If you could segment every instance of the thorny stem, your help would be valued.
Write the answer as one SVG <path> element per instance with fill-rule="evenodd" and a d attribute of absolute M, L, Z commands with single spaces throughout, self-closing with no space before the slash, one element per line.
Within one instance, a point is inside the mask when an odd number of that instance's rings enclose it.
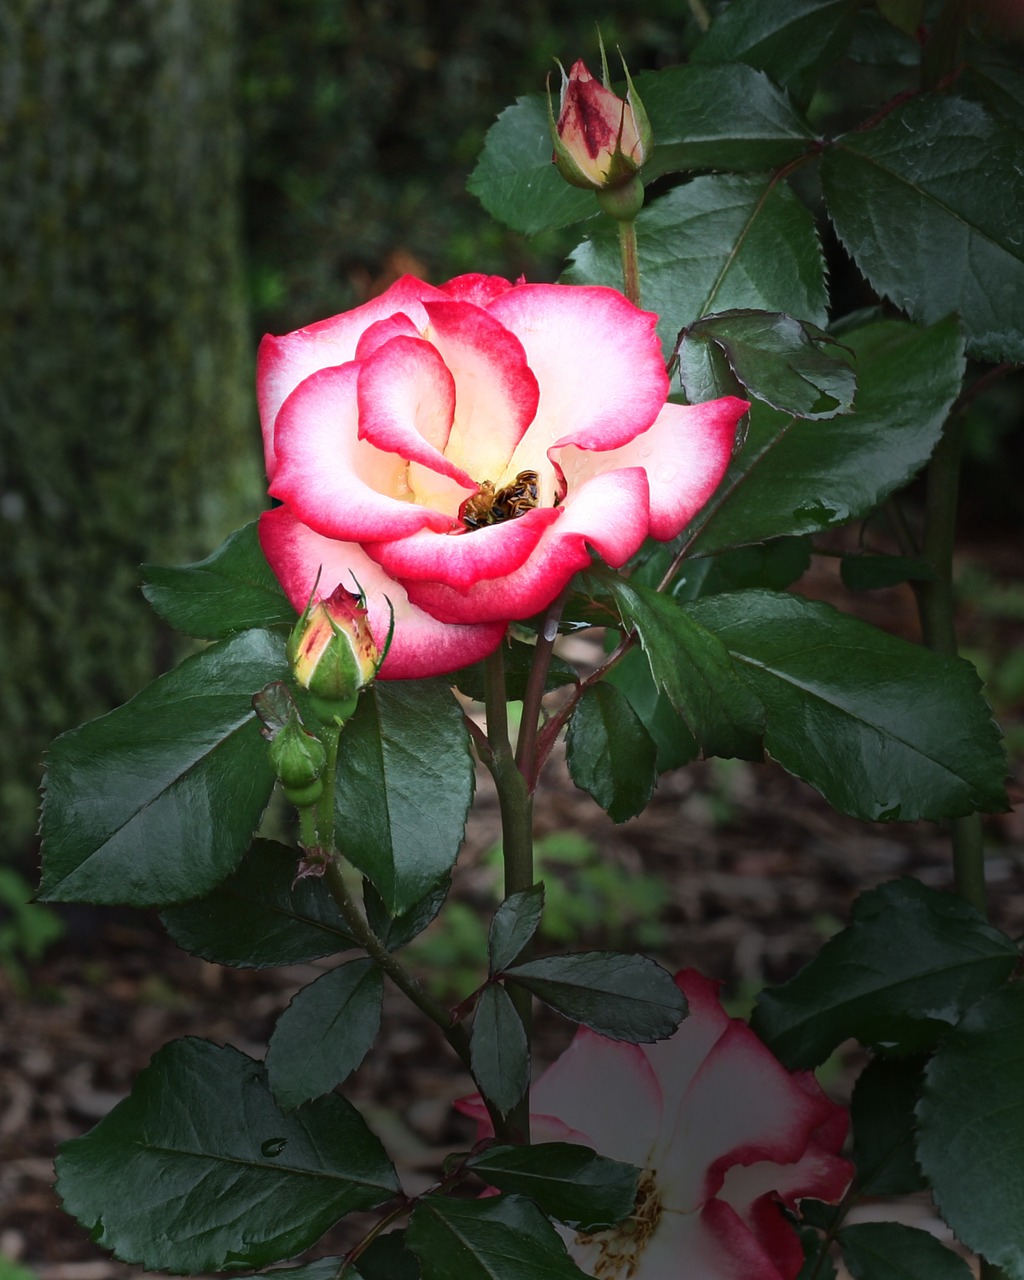
<path fill-rule="evenodd" d="M 534 878 L 532 815 L 532 794 L 513 754 L 509 737 L 503 651 L 500 647 L 485 660 L 485 700 L 490 760 L 485 762 L 495 782 L 501 818 L 505 897 L 532 887 Z M 501 1123 L 495 1123 L 496 1133 L 502 1140 L 529 1144 L 529 1087 L 523 1097 Z M 510 986 L 507 990 L 522 1023 L 529 1043 L 532 1023 L 531 996 L 526 990 Z M 543 689 L 543 674 L 539 683 Z"/>
<path fill-rule="evenodd" d="M 566 589 L 546 611 L 537 641 L 523 705 L 521 721 L 515 756 L 517 766 L 526 779 L 531 795 L 536 788 L 544 759 L 538 759 L 537 742 L 540 725 L 541 707 L 560 619 L 568 593 Z"/>
<path fill-rule="evenodd" d="M 333 848 L 334 842 L 336 780 L 341 726 L 333 725 L 324 728 L 320 736 L 326 751 L 326 762 L 322 773 L 323 791 L 316 807 L 317 843 L 323 848 L 329 850 Z"/>

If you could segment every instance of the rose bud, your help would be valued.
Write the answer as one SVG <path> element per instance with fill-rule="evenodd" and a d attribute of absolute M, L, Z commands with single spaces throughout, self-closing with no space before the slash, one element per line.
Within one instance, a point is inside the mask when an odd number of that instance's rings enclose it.
<path fill-rule="evenodd" d="M 575 186 L 598 191 L 628 183 L 640 169 L 650 154 L 653 138 L 649 120 L 624 64 L 628 90 L 624 100 L 593 78 L 581 60 L 575 63 L 567 77 L 563 68 L 559 115 L 556 123 L 549 100 L 549 113 L 554 150 L 553 160 L 565 180 Z"/>
<path fill-rule="evenodd" d="M 289 801 L 298 807 L 304 807 L 316 803 L 322 794 L 323 786 L 320 776 L 326 763 L 326 749 L 321 741 L 302 727 L 297 713 L 293 710 L 285 724 L 274 736 L 269 747 L 272 765 Z"/>
<path fill-rule="evenodd" d="M 312 695 L 312 706 L 318 717 L 326 724 L 343 724 L 354 712 L 360 690 L 373 681 L 383 658 L 371 634 L 363 601 L 339 586 L 327 600 L 315 604 L 311 601 L 296 625 L 289 640 L 288 654 L 296 681 Z"/>

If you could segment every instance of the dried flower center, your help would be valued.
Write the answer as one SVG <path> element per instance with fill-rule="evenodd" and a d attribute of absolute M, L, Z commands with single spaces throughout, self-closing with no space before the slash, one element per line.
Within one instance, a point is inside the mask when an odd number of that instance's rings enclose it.
<path fill-rule="evenodd" d="M 578 1233 L 574 1241 L 579 1248 L 596 1251 L 596 1261 L 591 1253 L 587 1262 L 596 1280 L 630 1280 L 636 1273 L 642 1253 L 658 1225 L 663 1210 L 656 1179 L 657 1170 L 644 1170 L 640 1179 L 633 1213 L 614 1229 L 592 1234 Z"/>
<path fill-rule="evenodd" d="M 526 470 L 518 473 L 511 483 L 496 489 L 492 481 L 484 480 L 475 494 L 464 501 L 459 510 L 459 517 L 468 531 L 503 522 L 521 515 L 537 506 L 539 477 L 536 471 Z"/>

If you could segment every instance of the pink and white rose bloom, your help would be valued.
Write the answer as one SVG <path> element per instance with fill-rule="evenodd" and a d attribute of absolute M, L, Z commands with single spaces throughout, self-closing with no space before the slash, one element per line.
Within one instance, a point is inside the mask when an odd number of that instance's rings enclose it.
<path fill-rule="evenodd" d="M 686 407 L 666 403 L 669 385 L 654 327 L 657 319 L 609 288 L 518 283 L 471 274 L 438 288 L 406 276 L 362 307 L 281 337 L 264 337 L 258 359 L 258 392 L 270 493 L 283 504 L 262 516 L 259 536 L 268 561 L 298 612 L 314 593 L 327 599 L 339 585 L 366 595 L 370 629 L 382 647 L 394 612 L 394 637 L 380 676 L 400 679 L 448 672 L 490 654 L 500 643 L 508 623 L 543 611 L 596 552 L 609 566 L 621 567 L 649 535 L 665 541 L 677 535 L 710 497 L 726 469 L 745 402 L 731 397 Z"/>
<path fill-rule="evenodd" d="M 642 1168 L 635 1216 L 613 1230 L 583 1236 L 561 1228 L 571 1256 L 585 1272 L 603 1280 L 795 1280 L 803 1262 L 799 1238 L 782 1210 L 805 1197 L 838 1201 L 852 1178 L 853 1167 L 838 1154 L 849 1126 L 846 1111 L 826 1097 L 810 1073 L 788 1073 L 744 1022 L 729 1017 L 718 1000 L 717 984 L 691 970 L 675 978 L 689 1000 L 690 1014 L 668 1041 L 632 1046 L 581 1028 L 567 1050 L 538 1081 L 530 1094 L 533 1140 L 574 1142 Z M 457 1105 L 480 1122 L 482 1134 L 492 1132 L 478 1096 Z"/>

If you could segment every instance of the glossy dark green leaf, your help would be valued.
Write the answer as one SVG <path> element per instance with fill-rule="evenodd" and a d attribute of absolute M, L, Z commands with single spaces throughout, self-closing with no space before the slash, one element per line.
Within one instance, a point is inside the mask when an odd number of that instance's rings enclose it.
<path fill-rule="evenodd" d="M 1008 980 L 1019 955 L 1011 940 L 987 924 L 976 910 L 956 895 L 934 891 L 911 879 L 902 879 L 862 894 L 854 904 L 851 925 L 827 941 L 819 953 L 789 982 L 761 994 L 751 1022 L 758 1034 L 790 1069 L 812 1067 L 822 1063 L 839 1043 L 852 1037 L 875 1048 L 905 1055 L 932 1047 L 976 1000 Z"/>
<path fill-rule="evenodd" d="M 1017 127 L 988 115 L 982 107 L 965 99 L 945 94 L 915 98 L 888 115 L 876 127 L 847 134 L 827 150 L 822 162 L 822 182 L 830 216 L 843 243 L 874 288 L 924 324 L 955 312 L 963 319 L 969 353 L 984 360 L 1024 360 L 1024 233 L 1019 212 L 1024 205 L 1024 136 Z"/>
<path fill-rule="evenodd" d="M 938 654 L 887 634 L 829 606 L 786 593 L 751 591 L 712 596 L 685 607 L 697 624 L 717 636 L 766 709 L 764 749 L 788 771 L 813 785 L 839 810 L 870 821 L 938 819 L 1005 809 L 1005 762 L 999 731 L 983 698 L 977 671 L 965 660 Z"/>
<path fill-rule="evenodd" d="M 952 1251 L 928 1231 L 894 1222 L 871 1222 L 857 1224 L 842 1228 L 837 1237 L 846 1266 L 854 1280 L 971 1280 L 973 1273 L 965 1260 Z"/>
<path fill-rule="evenodd" d="M 474 786 L 473 763 L 461 710 L 445 681 L 381 682 L 361 698 L 357 712 L 344 729 L 340 744 L 337 788 L 338 842 L 342 852 L 373 882 L 390 913 L 401 914 L 433 890 L 448 873 L 457 855 Z"/>
<path fill-rule="evenodd" d="M 719 350 L 735 378 L 746 392 L 779 410 L 806 419 L 828 419 L 851 411 L 856 380 L 847 352 L 815 326 L 809 326 L 789 316 L 769 312 L 744 310 L 725 312 L 709 316 L 688 328 L 679 349 L 679 376 L 688 399 L 695 404 L 719 394 L 713 360 L 708 359 L 709 350 Z"/>
<path fill-rule="evenodd" d="M 745 442 L 714 497 L 694 523 L 700 530 L 693 549 L 697 555 L 747 543 L 759 543 L 780 535 L 814 533 L 865 514 L 906 483 L 928 461 L 961 384 L 964 366 L 962 337 L 954 320 L 946 320 L 926 330 L 897 320 L 874 323 L 842 335 L 843 345 L 854 350 L 858 387 L 854 413 L 830 421 L 807 422 L 756 403 L 751 413 Z"/>
<path fill-rule="evenodd" d="M 287 1116 L 281 1113 L 267 1085 L 262 1065 L 232 1048 L 188 1038 L 164 1046 L 137 1079 L 131 1094 L 87 1135 L 64 1144 L 57 1160 L 58 1190 L 67 1211 L 120 1260 L 185 1273 L 266 1265 L 304 1250 L 344 1214 L 382 1204 L 398 1191 L 398 1179 L 380 1144 L 353 1107 L 338 1094 L 322 1098 Z"/>
<path fill-rule="evenodd" d="M 808 98 L 818 74 L 842 55 L 852 32 L 857 0 L 789 0 L 784 4 L 767 4 L 762 0 L 735 0 L 726 9 L 718 13 L 710 28 L 694 49 L 693 61 L 719 63 L 738 61 L 766 71 L 775 81 L 790 88 L 801 97 Z"/>
<path fill-rule="evenodd" d="M 506 686 L 508 700 L 522 701 L 525 696 L 528 681 L 536 653 L 536 646 L 513 639 L 507 639 L 503 646 Z M 466 696 L 483 703 L 485 697 L 485 663 L 479 662 L 458 670 L 450 678 Z M 578 675 L 576 668 L 553 654 L 545 680 L 545 689 L 552 690 L 577 682 Z"/>
<path fill-rule="evenodd" d="M 788 97 L 765 74 L 731 59 L 727 65 L 701 65 L 693 63 L 635 76 L 635 86 L 650 119 L 654 135 L 654 149 L 641 174 L 646 183 L 665 173 L 704 169 L 740 171 L 768 170 L 779 167 L 805 153 L 814 133 Z"/>
<path fill-rule="evenodd" d="M 47 901 L 81 901 L 153 906 L 185 901 L 207 893 L 235 869 L 260 822 L 275 780 L 251 702 L 252 694 L 286 673 L 283 639 L 267 631 L 249 631 L 207 648 L 149 686 L 124 706 L 57 739 L 49 751 L 42 819 L 43 871 L 40 896 Z"/>
<path fill-rule="evenodd" d="M 916 1160 L 916 1125 L 914 1110 L 921 1091 L 924 1059 L 920 1057 L 902 1058 L 877 1057 L 862 1071 L 855 1085 L 851 1102 L 854 1154 L 860 1192 L 868 1196 L 904 1195 L 921 1190 L 925 1185 Z"/>
<path fill-rule="evenodd" d="M 524 1027 L 508 993 L 498 983 L 485 987 L 476 1006 L 471 1034 L 471 1066 L 474 1077 L 482 1093 L 506 1116 L 522 1097 L 529 1083 L 529 1047 Z"/>
<path fill-rule="evenodd" d="M 968 45 L 966 56 L 968 72 L 966 79 L 975 93 L 982 99 L 989 111 L 1005 118 L 1019 129 L 1024 129 L 1024 79 L 1020 59 L 1007 50 L 1001 50 L 980 42 L 973 42 Z"/>
<path fill-rule="evenodd" d="M 492 919 L 489 932 L 489 971 L 491 976 L 512 964 L 533 937 L 539 925 L 544 905 L 544 887 L 541 882 L 528 889 L 509 895 L 498 908 Z"/>
<path fill-rule="evenodd" d="M 934 579 L 934 572 L 927 562 L 919 558 L 885 555 L 861 554 L 844 554 L 841 559 L 840 572 L 843 584 L 851 590 L 872 590 L 891 586 L 906 582 L 929 581 Z"/>
<path fill-rule="evenodd" d="M 368 1247 L 360 1252 L 357 1266 L 339 1256 L 322 1258 L 312 1263 L 293 1268 L 278 1268 L 266 1274 L 274 1280 L 420 1280 L 421 1274 L 417 1259 L 404 1248 L 405 1230 L 396 1230 L 375 1238 Z"/>
<path fill-rule="evenodd" d="M 768 542 L 735 548 L 709 557 L 687 558 L 673 583 L 671 595 L 681 602 L 723 592 L 760 588 L 781 591 L 796 582 L 811 565 L 812 541 L 806 536 L 774 538 Z"/>
<path fill-rule="evenodd" d="M 607 584 L 627 627 L 635 627 L 656 683 L 688 725 L 705 755 L 737 756 L 760 759 L 764 712 L 755 693 L 738 672 L 723 643 L 701 624 L 697 623 L 670 598 L 655 591 L 610 575 Z"/>
<path fill-rule="evenodd" d="M 924 1094 L 917 1110 L 919 1126 L 918 1156 L 940 1212 L 960 1240 L 969 1248 L 1003 1269 L 1012 1280 L 1024 1280 L 1024 1077 L 1024 986 L 1016 983 L 982 998 L 943 1040 L 926 1070 Z"/>
<path fill-rule="evenodd" d="M 529 1200 L 512 1194 L 475 1200 L 436 1196 L 424 1197 L 412 1214 L 406 1244 L 420 1258 L 423 1280 L 587 1280 L 585 1275 L 570 1258 L 549 1219 Z"/>
<path fill-rule="evenodd" d="M 655 746 L 655 765 L 659 773 L 676 768 L 696 758 L 701 749 L 685 721 L 675 709 L 666 694 L 662 693 L 655 681 L 647 658 L 640 648 L 632 648 L 604 679 L 622 692 L 645 727 Z"/>
<path fill-rule="evenodd" d="M 588 1147 L 567 1143 L 548 1142 L 525 1146 L 494 1146 L 468 1160 L 467 1164 L 488 1184 L 507 1192 L 528 1196 L 549 1216 L 578 1230 L 588 1233 L 611 1228 L 631 1213 L 635 1204 L 639 1170 L 634 1166 L 600 1156 Z"/>
<path fill-rule="evenodd" d="M 404 912 L 394 915 L 389 912 L 380 895 L 369 880 L 364 880 L 364 905 L 368 922 L 375 935 L 390 950 L 396 950 L 405 945 L 425 929 L 437 915 L 447 897 L 450 887 L 450 879 L 446 877 Z"/>
<path fill-rule="evenodd" d="M 310 876 L 297 879 L 299 851 L 270 840 L 256 840 L 235 872 L 205 897 L 163 910 L 161 919 L 174 941 L 186 951 L 218 964 L 247 968 L 299 964 L 355 946 L 321 878 Z"/>
<path fill-rule="evenodd" d="M 283 624 L 290 626 L 296 622 L 296 613 L 282 591 L 261 550 L 254 521 L 232 535 L 206 559 L 189 565 L 172 567 L 151 565 L 142 565 L 143 594 L 157 613 L 172 626 L 189 635 L 206 639 L 221 639 L 235 632 Z"/>
<path fill-rule="evenodd" d="M 648 957 L 607 952 L 590 952 L 549 956 L 514 966 L 505 972 L 505 978 L 523 987 L 566 1017 L 613 1039 L 637 1043 L 657 1041 L 672 1035 L 686 1013 L 686 999 L 668 973 Z"/>
<path fill-rule="evenodd" d="M 813 219 L 785 184 L 775 183 L 770 175 L 717 174 L 698 177 L 651 202 L 636 219 L 643 307 L 660 315 L 658 331 L 667 356 L 673 349 L 681 329 L 707 314 L 740 307 L 782 312 L 820 324 L 825 322 L 827 292 L 820 247 Z M 621 288 L 621 264 L 616 230 L 601 223 L 575 251 L 564 279 L 571 283 L 589 283 Z"/>
<path fill-rule="evenodd" d="M 380 1026 L 384 979 L 377 965 L 368 958 L 360 958 L 338 966 L 299 991 L 279 1018 L 268 1045 L 266 1064 L 269 1084 L 280 1108 L 289 1112 L 308 1100 L 329 1092 L 358 1068 L 376 1037 Z"/>
<path fill-rule="evenodd" d="M 652 796 L 657 780 L 657 749 L 651 736 L 623 693 L 612 684 L 602 682 L 588 688 L 574 710 L 566 736 L 567 763 L 573 782 L 593 797 L 615 822 L 624 822 L 642 811 Z"/>
<path fill-rule="evenodd" d="M 577 222 L 598 214 L 598 207 L 592 192 L 570 186 L 561 176 L 553 164 L 547 102 L 544 95 L 536 94 L 519 98 L 513 106 L 506 109 L 488 131 L 480 158 L 466 185 L 491 215 L 515 230 L 528 235 Z"/>

